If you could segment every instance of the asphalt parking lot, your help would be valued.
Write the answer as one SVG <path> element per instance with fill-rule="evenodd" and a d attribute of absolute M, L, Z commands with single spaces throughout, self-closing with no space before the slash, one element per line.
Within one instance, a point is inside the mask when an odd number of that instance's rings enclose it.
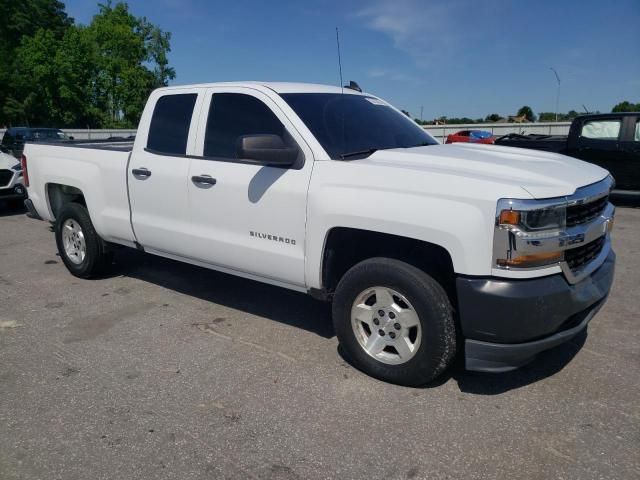
<path fill-rule="evenodd" d="M 120 251 L 110 277 L 86 282 L 69 275 L 56 254 L 55 241 L 46 226 L 0 204 L 0 479 L 126 479 L 130 478 L 297 479 L 336 478 L 405 479 L 446 478 L 629 479 L 640 477 L 640 207 L 618 207 L 614 240 L 618 258 L 616 280 L 608 303 L 592 322 L 588 334 L 542 355 L 535 363 L 515 372 L 499 375 L 472 374 L 455 369 L 436 384 L 418 390 L 378 382 L 351 368 L 340 356 L 326 305 L 300 294 L 128 250 Z"/>

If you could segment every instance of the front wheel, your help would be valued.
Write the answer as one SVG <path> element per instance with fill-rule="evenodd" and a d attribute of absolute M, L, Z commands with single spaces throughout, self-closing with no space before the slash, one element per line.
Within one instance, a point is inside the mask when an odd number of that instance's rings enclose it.
<path fill-rule="evenodd" d="M 452 306 L 446 293 L 439 283 L 420 269 L 401 261 L 385 258 L 374 258 L 363 261 L 351 268 L 339 282 L 333 300 L 333 316 L 335 329 L 341 345 L 354 366 L 372 376 L 388 382 L 409 386 L 420 386 L 436 378 L 449 366 L 456 353 L 456 335 Z"/>
<path fill-rule="evenodd" d="M 90 278 L 98 276 L 103 273 L 112 262 L 112 252 L 106 251 L 106 246 L 93 227 L 88 211 L 85 207 L 77 203 L 70 203 L 65 205 L 57 216 L 55 226 L 55 236 L 59 254 L 68 270 L 74 275 L 81 278 Z"/>

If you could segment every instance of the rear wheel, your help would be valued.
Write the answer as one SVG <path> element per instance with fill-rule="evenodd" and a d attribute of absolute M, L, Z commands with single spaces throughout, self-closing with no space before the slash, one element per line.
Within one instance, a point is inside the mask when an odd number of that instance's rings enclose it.
<path fill-rule="evenodd" d="M 442 373 L 450 364 L 456 354 L 456 338 L 452 307 L 446 293 L 439 283 L 426 273 L 404 262 L 386 258 L 372 258 L 355 265 L 344 276 L 339 283 L 333 299 L 333 316 L 336 333 L 345 352 L 355 366 L 371 376 L 390 382 L 410 386 L 418 386 L 429 382 Z"/>
<path fill-rule="evenodd" d="M 105 243 L 98 235 L 94 228 L 87 210 L 84 206 L 76 203 L 69 203 L 63 207 L 56 219 L 55 228 L 55 236 L 59 254 L 68 270 L 74 275 L 81 278 L 90 278 L 98 276 L 103 273 L 111 263 L 113 257 L 112 252 L 107 251 Z"/>

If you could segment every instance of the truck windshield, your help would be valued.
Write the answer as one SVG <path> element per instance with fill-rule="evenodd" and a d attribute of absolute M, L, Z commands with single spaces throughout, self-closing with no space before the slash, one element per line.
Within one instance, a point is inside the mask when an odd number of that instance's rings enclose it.
<path fill-rule="evenodd" d="M 398 112 L 377 98 L 363 95 L 332 93 L 291 93 L 280 95 L 302 120 L 332 159 L 363 158 L 378 150 L 438 144 L 432 137 L 407 116 Z"/>

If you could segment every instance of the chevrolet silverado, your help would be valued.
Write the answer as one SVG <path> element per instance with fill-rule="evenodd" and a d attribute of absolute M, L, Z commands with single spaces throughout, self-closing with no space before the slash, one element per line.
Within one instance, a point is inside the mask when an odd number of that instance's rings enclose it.
<path fill-rule="evenodd" d="M 71 274 L 83 278 L 98 276 L 109 266 L 119 245 L 307 293 L 331 302 L 335 334 L 354 366 L 377 378 L 404 385 L 421 385 L 437 377 L 460 355 L 469 370 L 497 372 L 512 370 L 532 360 L 540 352 L 567 341 L 584 329 L 607 298 L 613 280 L 615 256 L 609 240 L 615 208 L 607 201 L 613 182 L 607 170 L 560 154 L 496 146 L 467 144 L 442 145 L 398 110 L 376 96 L 351 89 L 309 84 L 243 82 L 167 87 L 153 91 L 144 110 L 134 142 L 72 142 L 68 144 L 27 143 L 22 160 L 29 215 L 53 223 L 58 252 Z"/>

